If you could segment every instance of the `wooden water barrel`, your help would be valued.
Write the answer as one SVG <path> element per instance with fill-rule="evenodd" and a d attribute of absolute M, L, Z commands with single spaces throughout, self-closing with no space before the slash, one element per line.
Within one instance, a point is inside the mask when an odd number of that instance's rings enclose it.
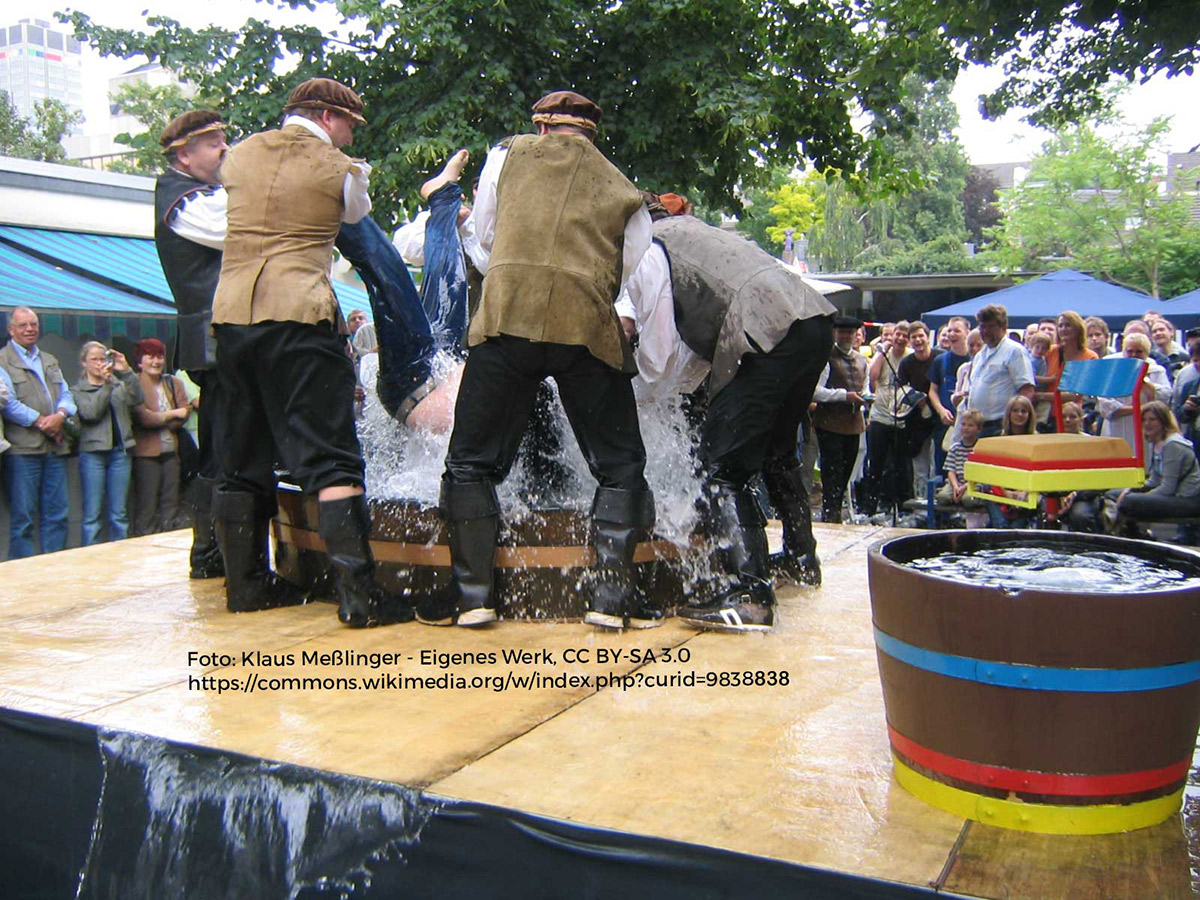
<path fill-rule="evenodd" d="M 566 509 L 534 511 L 518 520 L 503 522 L 496 558 L 495 596 L 501 618 L 582 620 L 585 610 L 579 583 L 584 570 L 595 562 L 588 513 Z M 436 509 L 411 501 L 368 499 L 373 522 L 370 543 L 377 565 L 376 581 L 390 591 L 409 597 L 443 589 L 450 581 L 450 557 L 444 525 Z M 325 546 L 318 533 L 318 504 L 314 498 L 283 484 L 277 494 L 279 509 L 272 526 L 277 571 L 290 581 L 319 594 L 332 594 Z M 643 589 L 668 612 L 688 599 L 686 582 L 707 545 L 698 537 L 685 549 L 654 536 L 638 544 L 634 557 Z"/>
<path fill-rule="evenodd" d="M 1106 551 L 1132 555 L 1200 577 L 1200 554 L 1149 542 L 1061 532 L 986 531 L 935 532 L 879 542 L 869 550 L 868 563 L 875 638 L 896 778 L 908 791 L 934 806 L 987 824 L 1041 833 L 1092 834 L 1127 831 L 1159 823 L 1179 811 L 1200 723 L 1200 589 L 1193 585 L 1123 593 L 1095 593 L 1037 589 L 1014 590 L 944 578 L 905 565 L 914 559 L 1017 546 L 1045 546 L 1067 552 Z"/>

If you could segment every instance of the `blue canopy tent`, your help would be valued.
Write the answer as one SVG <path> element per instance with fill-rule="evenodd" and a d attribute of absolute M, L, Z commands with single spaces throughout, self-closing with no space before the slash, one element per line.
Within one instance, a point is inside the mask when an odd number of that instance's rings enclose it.
<path fill-rule="evenodd" d="M 1160 308 L 1178 328 L 1187 328 L 1200 323 L 1200 311 L 1177 318 L 1169 313 L 1170 304 L 1133 290 L 1109 283 L 1071 269 L 1063 269 L 1027 282 L 924 313 L 920 319 L 931 327 L 940 327 L 953 316 L 963 316 L 974 322 L 975 313 L 985 305 L 999 304 L 1007 308 L 1009 327 L 1021 328 L 1044 317 L 1055 316 L 1066 310 L 1073 310 L 1084 317 L 1095 316 L 1104 319 L 1111 329 L 1120 330 L 1128 320 L 1140 317 L 1149 308 Z"/>
<path fill-rule="evenodd" d="M 1162 303 L 1159 308 L 1162 312 L 1176 327 L 1186 329 L 1200 324 L 1200 288 L 1187 293 L 1180 295 Z"/>

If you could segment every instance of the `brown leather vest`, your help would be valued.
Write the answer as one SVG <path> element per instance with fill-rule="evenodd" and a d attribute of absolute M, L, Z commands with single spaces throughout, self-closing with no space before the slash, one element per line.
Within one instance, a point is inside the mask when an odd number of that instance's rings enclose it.
<path fill-rule="evenodd" d="M 301 126 L 293 125 L 255 135 L 229 151 L 220 172 L 228 194 L 228 228 L 220 277 L 213 303 L 212 323 L 245 325 L 271 321 L 293 321 L 314 324 L 324 321 L 338 322 L 338 306 L 329 278 L 334 241 L 340 229 L 344 207 L 343 184 L 352 162 L 348 157 Z"/>
<path fill-rule="evenodd" d="M 55 412 L 57 399 L 64 381 L 59 363 L 53 355 L 39 350 L 46 386 L 42 385 L 36 374 L 18 354 L 10 341 L 0 351 L 0 364 L 5 370 L 13 383 L 13 395 L 16 400 L 35 410 L 41 415 L 49 415 Z M 7 452 L 17 455 L 31 455 L 52 453 L 65 454 L 69 449 L 65 443 L 59 444 L 48 438 L 38 428 L 21 426 L 11 421 L 6 421 L 3 436 L 12 446 Z"/>
<path fill-rule="evenodd" d="M 512 139 L 497 186 L 495 237 L 479 308 L 471 320 L 468 343 L 472 347 L 495 335 L 505 334 L 540 342 L 586 346 L 593 355 L 613 368 L 636 371 L 630 350 L 613 307 L 620 285 L 624 232 L 627 221 L 642 205 L 641 194 L 585 137 L 552 132 L 543 136 L 525 135 Z"/>
<path fill-rule="evenodd" d="M 819 429 L 846 435 L 861 434 L 865 429 L 862 407 L 846 402 L 818 403 L 813 416 L 813 425 Z M 842 354 L 835 345 L 830 356 L 830 373 L 825 385 L 830 388 L 843 389 L 862 394 L 867 383 L 868 367 L 865 358 L 857 354 L 849 358 Z"/>

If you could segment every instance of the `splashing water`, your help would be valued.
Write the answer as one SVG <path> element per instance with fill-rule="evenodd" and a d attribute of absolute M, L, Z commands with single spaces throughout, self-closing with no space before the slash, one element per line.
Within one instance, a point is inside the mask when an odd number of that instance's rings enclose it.
<path fill-rule="evenodd" d="M 1116 552 L 1056 549 L 1046 546 L 1027 546 L 1002 549 L 985 549 L 972 552 L 914 559 L 908 565 L 933 575 L 1011 590 L 1035 589 L 1095 593 L 1124 593 L 1169 588 L 1200 586 L 1200 568 L 1183 569 L 1177 565 L 1159 564 L 1143 558 Z"/>

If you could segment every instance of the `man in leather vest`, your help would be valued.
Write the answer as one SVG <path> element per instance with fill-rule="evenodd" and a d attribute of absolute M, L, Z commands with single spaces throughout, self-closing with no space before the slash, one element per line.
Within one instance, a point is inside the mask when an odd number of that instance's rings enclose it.
<path fill-rule="evenodd" d="M 765 518 L 749 483 L 760 470 L 783 525 L 784 551 L 780 567 L 799 582 L 821 583 L 809 504 L 796 451 L 799 425 L 830 352 L 834 307 L 776 260 L 742 237 L 709 225 L 689 214 L 692 206 L 680 195 L 664 195 L 671 207 L 653 203 L 655 243 L 628 285 L 628 301 L 622 298 L 621 312 L 634 320 L 640 334 L 638 358 L 643 378 L 690 372 L 701 376 L 694 363 L 708 362 L 708 405 L 703 422 L 699 455 L 705 478 L 706 530 L 719 547 L 733 586 L 683 609 L 679 618 L 698 627 L 734 631 L 764 631 L 774 626 L 775 595 L 770 580 Z M 679 390 L 689 393 L 700 384 L 680 383 Z"/>
<path fill-rule="evenodd" d="M 11 445 L 4 455 L 3 472 L 10 508 L 9 559 L 33 556 L 37 551 L 33 538 L 34 524 L 37 520 L 42 553 L 64 549 L 67 537 L 68 503 L 66 455 L 68 450 L 62 429 L 67 418 L 78 412 L 56 358 L 36 346 L 40 335 L 38 315 L 28 307 L 16 307 L 9 316 L 8 329 L 10 340 L 0 351 L 0 383 L 7 392 L 1 412 L 6 425 L 2 436 Z"/>
<path fill-rule="evenodd" d="M 256 134 L 228 152 L 220 173 L 228 196 L 228 228 L 213 311 L 221 389 L 226 399 L 226 433 L 221 443 L 223 479 L 213 507 L 227 574 L 227 604 L 235 612 L 301 602 L 299 591 L 270 572 L 267 557 L 268 523 L 276 508 L 274 464 L 278 453 L 294 481 L 319 500 L 319 530 L 334 569 L 340 621 L 354 628 L 412 620 L 412 607 L 374 585 L 374 560 L 369 546 L 370 516 L 363 490 L 364 465 L 353 422 L 354 369 L 337 328 L 341 316 L 329 277 L 334 243 L 342 224 L 362 221 L 372 208 L 367 192 L 370 166 L 350 159 L 337 148 L 350 144 L 355 126 L 364 123 L 362 101 L 353 90 L 333 80 L 319 78 L 306 81 L 291 92 L 282 129 Z"/>
<path fill-rule="evenodd" d="M 569 421 L 598 486 L 592 508 L 597 563 L 585 576 L 586 621 L 605 628 L 648 627 L 661 623 L 662 612 L 647 609 L 637 586 L 633 555 L 639 535 L 654 523 L 653 497 L 644 478 L 645 456 L 631 383 L 633 356 L 612 304 L 650 241 L 650 221 L 639 192 L 593 145 L 602 110 L 574 91 L 558 91 L 545 96 L 532 107 L 538 134 L 510 138 L 488 153 L 476 199 L 476 235 L 489 255 L 481 302 L 471 319 L 468 335 L 469 352 L 459 392 L 439 504 L 448 527 L 453 583 L 443 595 L 418 603 L 418 619 L 428 624 L 482 625 L 495 620 L 493 569 L 500 513 L 495 486 L 508 475 L 542 378 L 554 376 Z"/>
<path fill-rule="evenodd" d="M 212 302 L 219 276 L 226 229 L 226 196 L 217 173 L 226 153 L 225 126 L 217 112 L 194 109 L 173 119 L 159 138 L 169 167 L 155 182 L 155 240 L 160 262 L 176 303 L 176 338 L 173 368 L 186 370 L 190 379 L 202 390 L 198 417 L 199 468 L 193 489 L 193 542 L 190 555 L 190 577 L 198 579 L 224 576 L 224 567 L 213 526 L 212 503 L 220 472 L 217 450 L 223 418 L 216 366 L 215 340 L 211 333 Z"/>
<path fill-rule="evenodd" d="M 862 323 L 853 317 L 839 315 L 834 321 L 834 343 L 825 372 L 813 394 L 817 405 L 812 418 L 819 447 L 822 482 L 822 520 L 827 523 L 840 523 L 846 490 L 855 465 L 865 427 L 863 412 L 864 401 L 863 396 L 868 390 L 868 365 L 864 356 L 853 349 L 854 335 Z"/>

